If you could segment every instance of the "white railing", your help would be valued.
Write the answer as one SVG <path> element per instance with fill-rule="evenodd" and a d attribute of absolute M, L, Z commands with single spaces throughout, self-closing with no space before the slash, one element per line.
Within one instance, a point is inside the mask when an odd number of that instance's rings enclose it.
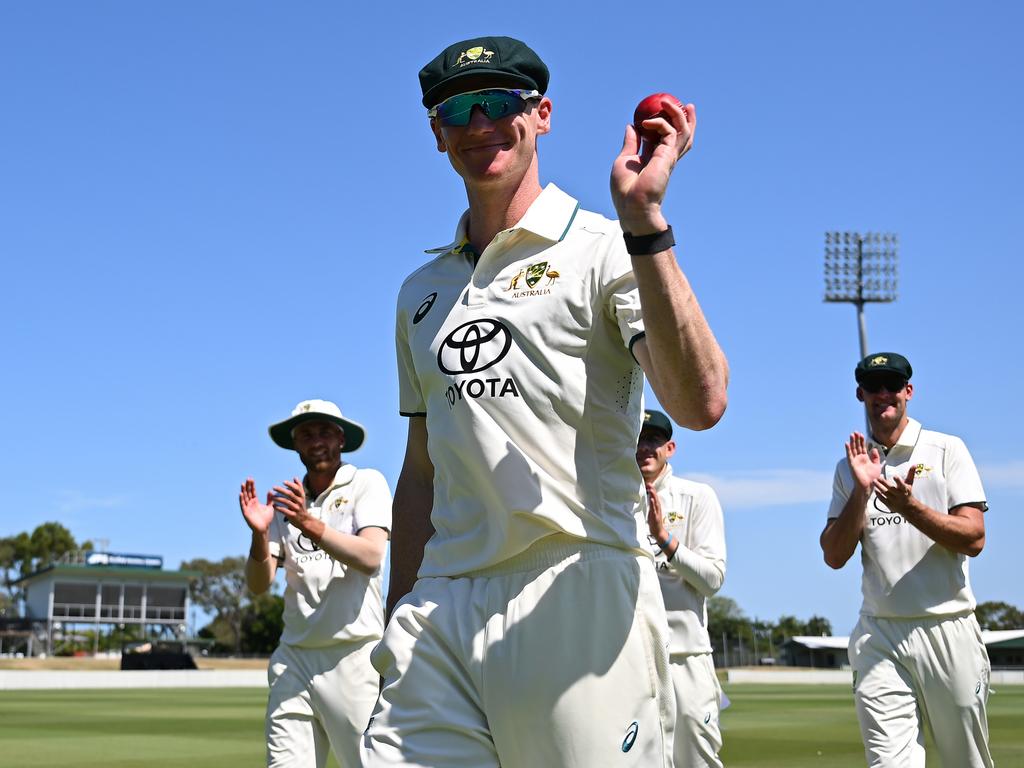
<path fill-rule="evenodd" d="M 99 620 L 115 621 L 167 623 L 180 623 L 185 621 L 185 608 L 181 606 L 158 606 L 150 605 L 146 607 L 144 620 L 142 606 L 133 606 L 125 605 L 122 612 L 116 605 L 101 605 L 100 610 Z M 53 603 L 53 619 L 79 619 L 91 621 L 97 620 L 95 603 Z"/>

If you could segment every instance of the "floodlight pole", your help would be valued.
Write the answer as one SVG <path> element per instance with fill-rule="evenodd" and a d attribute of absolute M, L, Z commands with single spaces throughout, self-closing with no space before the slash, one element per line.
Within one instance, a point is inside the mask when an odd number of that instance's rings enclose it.
<path fill-rule="evenodd" d="M 825 233 L 825 302 L 853 303 L 856 307 L 861 360 L 869 354 L 865 314 L 865 304 L 869 302 L 888 303 L 896 300 L 898 243 L 898 236 L 894 234 L 865 233 L 832 231 Z M 870 424 L 867 433 L 870 437 Z"/>
<path fill-rule="evenodd" d="M 860 349 L 860 359 L 864 359 L 868 354 L 867 334 L 865 312 L 864 313 L 865 302 L 863 298 L 863 242 L 859 235 L 857 239 L 858 295 L 858 299 L 855 303 L 857 313 Z"/>

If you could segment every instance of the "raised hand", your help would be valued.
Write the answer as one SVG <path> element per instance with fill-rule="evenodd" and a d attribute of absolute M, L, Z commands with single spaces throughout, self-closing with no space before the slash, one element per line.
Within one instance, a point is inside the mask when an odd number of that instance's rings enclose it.
<path fill-rule="evenodd" d="M 845 446 L 847 459 L 854 481 L 862 488 L 867 491 L 871 490 L 874 483 L 882 474 L 880 455 L 877 448 L 872 447 L 869 452 L 864 435 L 858 432 L 853 432 Z"/>
<path fill-rule="evenodd" d="M 250 529 L 257 533 L 266 533 L 269 529 L 275 511 L 271 505 L 271 497 L 268 493 L 267 504 L 261 504 L 257 495 L 253 478 L 247 478 L 240 488 L 239 499 L 239 505 L 244 518 Z"/>
<path fill-rule="evenodd" d="M 642 235 L 664 230 L 667 225 L 661 214 L 660 209 L 674 165 L 692 146 L 696 124 L 695 105 L 689 104 L 681 107 L 666 100 L 663 108 L 669 119 L 658 117 L 643 121 L 642 126 L 646 131 L 658 133 L 658 143 L 645 142 L 641 148 L 641 140 L 632 124 L 627 126 L 622 149 L 614 162 L 611 177 L 612 198 L 623 230 L 634 235 Z"/>
<path fill-rule="evenodd" d="M 300 480 L 296 477 L 289 481 L 285 480 L 281 486 L 274 486 L 271 497 L 274 509 L 282 514 L 289 522 L 315 541 L 319 541 L 325 529 L 325 523 L 310 514 L 306 507 L 305 490 Z"/>
<path fill-rule="evenodd" d="M 648 508 L 647 521 L 650 534 L 660 541 L 666 537 L 663 514 L 660 504 L 660 500 L 654 487 L 649 483 L 645 483 L 645 487 L 648 500 Z"/>
<path fill-rule="evenodd" d="M 891 512 L 905 515 L 913 502 L 912 486 L 918 469 L 914 465 L 909 471 L 906 479 L 895 477 L 893 483 L 888 482 L 884 477 L 877 478 L 873 484 L 873 488 L 880 499 Z"/>

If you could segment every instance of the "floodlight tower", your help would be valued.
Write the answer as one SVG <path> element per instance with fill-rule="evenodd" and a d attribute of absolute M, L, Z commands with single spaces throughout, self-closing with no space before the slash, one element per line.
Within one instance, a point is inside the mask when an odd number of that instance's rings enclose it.
<path fill-rule="evenodd" d="M 869 354 L 868 350 L 864 306 L 868 302 L 888 303 L 896 300 L 897 275 L 898 237 L 894 234 L 843 232 L 826 232 L 824 272 L 825 280 L 825 301 L 851 303 L 857 307 L 858 325 L 861 359 Z"/>
<path fill-rule="evenodd" d="M 894 234 L 843 232 L 825 232 L 825 260 L 824 264 L 825 294 L 824 301 L 851 303 L 856 305 L 861 359 L 869 355 L 864 310 L 866 302 L 889 303 L 896 300 L 897 278 L 898 236 Z"/>

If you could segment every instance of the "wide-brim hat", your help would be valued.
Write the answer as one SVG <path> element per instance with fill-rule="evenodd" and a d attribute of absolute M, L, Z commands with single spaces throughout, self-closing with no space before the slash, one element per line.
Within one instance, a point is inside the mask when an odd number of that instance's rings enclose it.
<path fill-rule="evenodd" d="M 310 421 L 325 421 L 336 424 L 343 430 L 346 440 L 340 452 L 351 452 L 357 450 L 362 444 L 365 438 L 365 429 L 362 425 L 343 416 L 338 406 L 334 402 L 318 399 L 301 401 L 293 410 L 289 418 L 270 426 L 268 430 L 271 438 L 275 444 L 286 449 L 295 450 L 292 433 L 297 425 Z"/>

